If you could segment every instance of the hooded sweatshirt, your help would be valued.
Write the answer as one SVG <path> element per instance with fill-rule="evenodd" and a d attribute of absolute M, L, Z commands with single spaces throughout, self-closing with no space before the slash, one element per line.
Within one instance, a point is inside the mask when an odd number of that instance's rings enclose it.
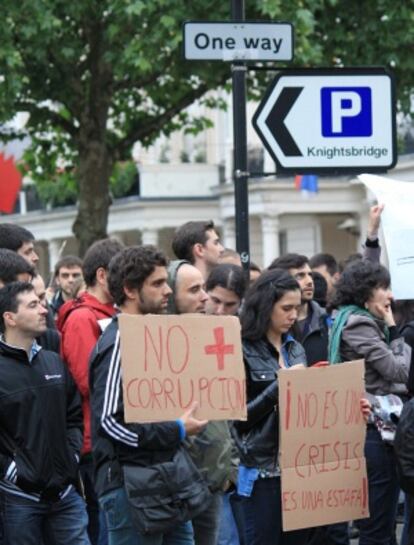
<path fill-rule="evenodd" d="M 223 490 L 225 484 L 230 478 L 232 471 L 231 461 L 232 447 L 232 441 L 227 421 L 210 421 L 202 431 L 195 436 L 187 437 L 185 443 L 188 451 L 194 462 L 206 481 L 212 491 Z M 168 283 L 172 291 L 169 300 L 167 310 L 167 314 L 179 314 L 176 307 L 175 300 L 177 274 L 180 267 L 184 264 L 192 264 L 188 261 L 184 260 L 172 260 L 168 267 Z"/>
<path fill-rule="evenodd" d="M 190 261 L 184 260 L 172 260 L 169 264 L 167 269 L 168 275 L 168 283 L 172 291 L 171 295 L 169 297 L 168 305 L 167 310 L 167 314 L 178 314 L 177 308 L 175 302 L 176 287 L 177 275 L 179 269 L 182 265 L 187 264 L 191 265 Z"/>
<path fill-rule="evenodd" d="M 61 356 L 68 366 L 82 397 L 82 404 L 84 423 L 84 433 L 82 455 L 91 452 L 90 411 L 88 376 L 89 360 L 92 351 L 103 330 L 113 315 L 117 312 L 112 303 L 102 303 L 91 294 L 85 292 L 76 299 L 69 301 L 60 308 L 58 315 L 57 326 L 62 336 L 61 343 Z"/>

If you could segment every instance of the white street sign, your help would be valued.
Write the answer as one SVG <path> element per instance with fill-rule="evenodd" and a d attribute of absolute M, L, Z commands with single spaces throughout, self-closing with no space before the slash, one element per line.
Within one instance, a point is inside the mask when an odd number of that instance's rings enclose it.
<path fill-rule="evenodd" d="M 184 53 L 185 59 L 192 60 L 248 61 L 288 61 L 293 59 L 293 26 L 289 23 L 238 22 L 233 21 L 223 22 L 194 22 L 190 21 L 183 24 L 184 36 Z"/>
<path fill-rule="evenodd" d="M 335 69 L 283 71 L 276 77 L 254 116 L 253 123 L 261 139 L 281 170 L 289 170 L 298 172 L 335 171 L 359 171 L 363 172 L 385 170 L 393 167 L 396 161 L 395 104 L 392 76 L 383 69 Z"/>

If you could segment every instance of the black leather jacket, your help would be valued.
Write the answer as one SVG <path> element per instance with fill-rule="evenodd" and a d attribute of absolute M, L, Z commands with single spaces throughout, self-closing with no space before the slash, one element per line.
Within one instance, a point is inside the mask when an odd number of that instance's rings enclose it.
<path fill-rule="evenodd" d="M 240 463 L 245 466 L 272 471 L 275 471 L 278 465 L 278 450 L 279 446 L 278 435 L 278 413 L 277 409 L 278 391 L 277 372 L 280 368 L 278 361 L 279 357 L 276 349 L 266 340 L 254 341 L 243 341 L 243 353 L 246 370 L 247 390 L 247 421 L 238 421 L 234 423 L 232 432 L 240 454 Z M 306 364 L 306 357 L 303 347 L 296 341 L 292 337 L 288 336 L 284 343 L 284 347 L 290 366 L 300 363 Z"/>
<path fill-rule="evenodd" d="M 309 321 L 306 332 L 301 331 L 296 322 L 292 329 L 292 334 L 302 345 L 305 351 L 308 367 L 320 361 L 324 361 L 328 360 L 329 327 L 328 328 L 329 319 L 325 310 L 314 301 L 309 301 Z"/>

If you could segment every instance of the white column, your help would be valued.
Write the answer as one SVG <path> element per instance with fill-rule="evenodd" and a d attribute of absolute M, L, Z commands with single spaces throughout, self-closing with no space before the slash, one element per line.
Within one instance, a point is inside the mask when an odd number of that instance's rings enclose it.
<path fill-rule="evenodd" d="M 154 228 L 145 228 L 143 229 L 142 230 L 142 244 L 145 245 L 152 245 L 156 247 L 158 246 L 158 230 Z"/>
<path fill-rule="evenodd" d="M 229 93 L 228 97 L 227 108 L 226 115 L 227 113 L 227 136 L 225 141 L 225 145 L 227 152 L 225 156 L 225 179 L 226 183 L 233 183 L 233 147 L 234 143 L 233 138 L 233 117 L 232 113 L 233 105 L 232 97 Z"/>
<path fill-rule="evenodd" d="M 209 128 L 205 131 L 206 141 L 205 143 L 206 147 L 206 160 L 207 164 L 217 165 L 220 164 L 219 151 L 219 147 L 218 142 L 220 141 L 221 135 L 220 130 L 221 128 L 219 120 L 218 110 L 211 111 L 207 110 L 206 113 L 206 117 L 210 117 L 210 118 L 213 123 L 213 127 Z"/>
<path fill-rule="evenodd" d="M 19 192 L 19 196 L 20 212 L 21 215 L 27 214 L 27 205 L 26 192 L 23 190 Z"/>
<path fill-rule="evenodd" d="M 264 153 L 264 161 L 263 166 L 264 172 L 275 172 L 276 168 L 275 162 L 265 148 Z"/>
<path fill-rule="evenodd" d="M 236 249 L 236 237 L 234 221 L 232 220 L 226 220 L 223 225 L 223 238 L 222 243 L 225 248 Z"/>
<path fill-rule="evenodd" d="M 62 240 L 60 239 L 53 239 L 48 241 L 49 266 L 49 271 L 53 272 L 56 264 L 62 256 L 62 249 L 61 251 L 62 245 Z"/>
<path fill-rule="evenodd" d="M 278 216 L 263 216 L 261 219 L 262 241 L 263 257 L 263 264 L 266 268 L 277 256 L 278 258 L 280 253 L 279 242 L 279 220 Z"/>
<path fill-rule="evenodd" d="M 180 156 L 183 149 L 183 139 L 184 135 L 183 131 L 177 131 L 173 133 L 172 137 L 168 139 L 168 143 L 170 147 L 170 162 L 174 164 L 181 164 L 181 158 Z"/>
<path fill-rule="evenodd" d="M 228 112 L 224 111 L 221 109 L 215 109 L 215 128 L 210 129 L 213 136 L 211 143 L 214 149 L 215 158 L 213 164 L 224 165 L 229 154 L 227 147 L 227 142 L 228 126 L 227 124 Z M 217 93 L 222 100 L 227 100 L 227 93 L 220 89 Z"/>
<path fill-rule="evenodd" d="M 320 220 L 316 215 L 315 220 L 316 218 L 317 222 L 314 227 L 314 249 L 313 254 L 319 253 L 323 251 L 322 242 L 322 229 L 320 221 Z"/>

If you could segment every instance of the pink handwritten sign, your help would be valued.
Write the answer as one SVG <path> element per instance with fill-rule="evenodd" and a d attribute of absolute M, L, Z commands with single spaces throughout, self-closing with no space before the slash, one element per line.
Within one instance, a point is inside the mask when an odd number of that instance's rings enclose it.
<path fill-rule="evenodd" d="M 285 531 L 368 517 L 368 490 L 364 447 L 366 428 L 360 408 L 360 400 L 364 391 L 364 362 L 360 360 L 322 368 L 280 370 L 279 375 L 280 440 L 280 461 L 282 477 L 282 497 L 283 527 Z"/>
<path fill-rule="evenodd" d="M 214 420 L 237 419 L 246 419 L 246 393 L 245 376 L 240 337 L 240 324 L 237 318 L 228 316 L 220 317 L 195 314 L 179 315 L 152 315 L 140 316 L 123 314 L 118 318 L 121 338 L 121 359 L 125 417 L 126 422 L 148 422 L 173 420 L 182 415 L 194 401 L 198 402 L 197 418 Z"/>

